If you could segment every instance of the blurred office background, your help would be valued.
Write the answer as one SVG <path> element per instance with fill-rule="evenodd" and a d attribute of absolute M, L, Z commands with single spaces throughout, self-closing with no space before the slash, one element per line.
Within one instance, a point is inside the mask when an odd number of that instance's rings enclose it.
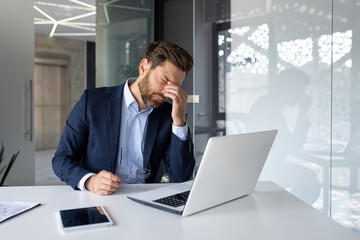
<path fill-rule="evenodd" d="M 189 102 L 187 110 L 187 120 L 193 135 L 197 165 L 200 163 L 208 138 L 217 135 L 227 135 L 278 128 L 279 133 L 259 179 L 273 181 L 310 205 L 352 230 L 360 233 L 360 178 L 359 174 L 360 156 L 360 39 L 360 0 L 255 0 L 251 1 L 239 0 L 58 0 L 29 1 L 4 1 L 0 13 L 0 28 L 2 32 L 0 39 L 0 139 L 6 147 L 5 159 L 18 150 L 20 154 L 6 182 L 7 185 L 59 184 L 51 170 L 51 158 L 59 140 L 67 116 L 85 88 L 118 85 L 130 77 L 135 77 L 145 46 L 155 40 L 165 40 L 177 43 L 192 53 L 195 59 L 194 71 L 185 78 L 183 88 L 199 102 Z"/>

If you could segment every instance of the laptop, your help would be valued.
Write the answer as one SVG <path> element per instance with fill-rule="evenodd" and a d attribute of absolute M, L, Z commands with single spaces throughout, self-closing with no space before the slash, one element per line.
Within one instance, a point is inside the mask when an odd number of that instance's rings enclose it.
<path fill-rule="evenodd" d="M 247 195 L 253 192 L 261 172 L 278 131 L 276 130 L 265 131 L 225 136 L 218 136 L 209 138 L 202 160 L 199 166 L 195 180 L 159 188 L 152 190 L 134 194 L 128 196 L 128 198 L 136 202 L 159 209 L 184 216 L 187 216 Z"/>

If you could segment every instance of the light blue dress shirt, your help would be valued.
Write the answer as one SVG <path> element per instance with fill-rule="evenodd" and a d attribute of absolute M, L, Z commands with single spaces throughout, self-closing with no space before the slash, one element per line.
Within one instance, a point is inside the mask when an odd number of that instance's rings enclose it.
<path fill-rule="evenodd" d="M 122 103 L 121 116 L 121 120 L 119 145 L 116 169 L 115 174 L 119 176 L 129 176 L 133 179 L 136 179 L 136 170 L 148 167 L 143 165 L 143 160 L 144 142 L 147 125 L 147 121 L 148 115 L 154 110 L 150 108 L 140 111 L 137 102 L 130 91 L 129 86 L 137 79 L 128 79 L 126 83 L 125 83 Z M 172 132 L 183 141 L 187 140 L 188 130 L 187 123 L 184 127 L 179 127 L 172 125 Z M 86 192 L 85 183 L 88 178 L 96 173 L 88 173 L 78 182 L 78 188 Z M 144 181 L 137 180 L 131 183 L 143 183 Z"/>

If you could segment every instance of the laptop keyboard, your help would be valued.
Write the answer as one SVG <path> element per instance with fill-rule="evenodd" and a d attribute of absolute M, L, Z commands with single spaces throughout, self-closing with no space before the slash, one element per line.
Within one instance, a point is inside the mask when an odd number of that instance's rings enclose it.
<path fill-rule="evenodd" d="M 155 200 L 153 201 L 159 203 L 173 207 L 178 207 L 184 205 L 185 205 L 189 195 L 190 191 L 187 191 L 180 193 L 166 197 Z"/>

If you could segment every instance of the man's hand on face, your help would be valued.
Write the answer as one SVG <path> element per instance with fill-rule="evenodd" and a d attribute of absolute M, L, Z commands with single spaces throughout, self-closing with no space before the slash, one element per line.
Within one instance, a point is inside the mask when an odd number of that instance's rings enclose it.
<path fill-rule="evenodd" d="M 186 122 L 185 116 L 186 114 L 186 107 L 188 96 L 182 88 L 178 85 L 172 82 L 168 81 L 164 89 L 164 96 L 171 98 L 173 100 L 172 107 L 172 112 L 173 124 L 180 127 L 185 126 Z"/>
<path fill-rule="evenodd" d="M 99 173 L 92 176 L 85 182 L 85 187 L 92 192 L 99 195 L 109 195 L 116 191 L 120 186 L 120 177 L 113 174 L 113 173 L 104 170 L 100 172 Z"/>

